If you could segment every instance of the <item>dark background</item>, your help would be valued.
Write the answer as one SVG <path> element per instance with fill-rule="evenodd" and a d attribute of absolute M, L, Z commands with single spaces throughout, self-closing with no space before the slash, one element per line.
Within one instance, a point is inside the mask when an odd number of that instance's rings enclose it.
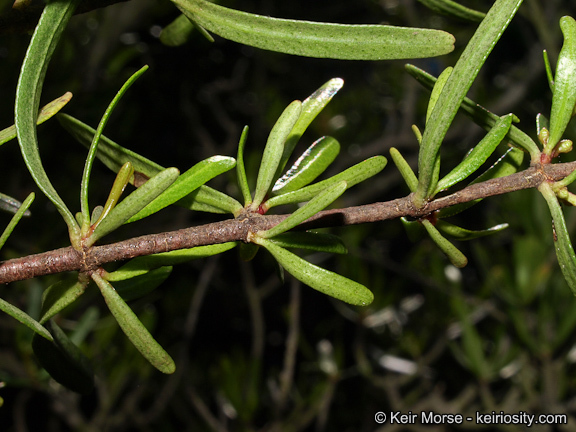
<path fill-rule="evenodd" d="M 308 255 L 307 259 L 366 285 L 376 294 L 373 305 L 360 309 L 335 301 L 289 278 L 281 284 L 271 257 L 262 251 L 249 264 L 240 261 L 235 250 L 216 257 L 175 267 L 169 279 L 154 292 L 129 304 L 176 361 L 177 373 L 167 377 L 151 367 L 122 334 L 94 286 L 58 319 L 68 333 L 86 332 L 80 347 L 91 359 L 97 375 L 96 391 L 81 397 L 57 385 L 39 367 L 30 349 L 31 332 L 6 315 L 0 315 L 0 392 L 0 431 L 171 431 L 194 430 L 241 431 L 376 431 L 376 411 L 459 413 L 492 412 L 564 413 L 573 416 L 576 409 L 573 323 L 576 303 L 556 264 L 547 207 L 535 190 L 490 199 L 450 220 L 476 230 L 507 221 L 511 227 L 498 235 L 458 244 L 471 263 L 462 271 L 453 267 L 427 237 L 411 243 L 399 220 L 337 229 L 349 249 L 348 256 Z M 303 99 L 331 77 L 343 77 L 346 85 L 307 130 L 296 153 L 324 134 L 338 138 L 343 150 L 327 174 L 336 173 L 364 159 L 397 147 L 414 167 L 418 149 L 410 125 L 423 127 L 428 93 L 403 71 L 405 61 L 357 62 L 301 58 L 245 47 L 217 37 L 212 45 L 197 32 L 183 47 L 164 47 L 157 32 L 179 15 L 169 2 L 143 0 L 124 3 L 73 18 L 49 68 L 41 104 L 72 90 L 74 97 L 64 111 L 95 127 L 110 100 L 130 75 L 145 64 L 151 67 L 123 97 L 104 133 L 117 142 L 165 166 L 176 166 L 182 170 L 214 154 L 234 156 L 243 125 L 251 126 L 246 148 L 249 173 L 254 177 L 269 130 L 286 105 L 294 99 Z M 548 114 L 551 97 L 540 52 L 546 48 L 554 62 L 562 43 L 558 19 L 575 10 L 570 1 L 526 1 L 484 66 L 469 96 L 499 115 L 514 111 L 521 120 L 520 127 L 534 138 L 536 113 Z M 448 56 L 411 62 L 436 75 L 455 62 L 477 25 L 442 16 L 411 0 L 292 2 L 226 1 L 225 6 L 269 16 L 341 23 L 384 23 L 445 29 L 456 36 L 456 50 Z M 79 187 L 86 151 L 53 120 L 39 127 L 40 149 L 51 181 L 73 211 L 78 211 Z M 37 193 L 32 217 L 22 221 L 2 251 L 2 259 L 68 246 L 66 227 L 47 199 Z M 0 128 L 12 124 L 15 87 L 29 35 L 7 35 L 0 37 Z M 382 173 L 345 193 L 337 204 L 341 207 L 395 199 L 409 192 L 391 161 Z M 108 242 L 146 233 L 160 232 L 222 219 L 218 216 L 172 208 L 116 232 Z M 0 148 L 0 190 L 21 200 L 36 189 L 23 163 L 15 141 Z M 485 133 L 466 118 L 458 115 L 442 149 L 443 172 L 448 172 Z M 1 298 L 37 315 L 42 292 L 61 276 L 52 276 L 2 286 Z M 97 162 L 91 179 L 91 205 L 103 204 L 115 176 Z M 216 178 L 210 185 L 240 198 L 232 173 Z M 419 424 L 396 429 L 387 423 L 378 430 L 423 430 Z M 485 2 L 469 1 L 465 4 L 486 12 Z M 570 424 L 533 430 L 572 430 Z M 438 425 L 425 430 L 460 430 L 453 426 Z M 570 228 L 576 223 L 572 210 L 565 209 Z M 287 348 L 290 333 L 299 335 L 295 346 Z M 7 225 L 10 215 L 0 213 L 0 225 Z"/>

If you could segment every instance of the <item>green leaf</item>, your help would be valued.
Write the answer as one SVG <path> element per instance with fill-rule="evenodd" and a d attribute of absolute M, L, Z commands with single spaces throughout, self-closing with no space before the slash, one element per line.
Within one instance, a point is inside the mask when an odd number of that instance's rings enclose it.
<path fill-rule="evenodd" d="M 417 207 L 422 207 L 436 188 L 434 181 L 434 175 L 435 165 L 441 144 L 452 121 L 481 67 L 520 6 L 522 0 L 496 0 L 486 17 L 481 23 L 460 57 L 446 83 L 427 124 L 423 136 L 419 156 L 419 184 L 414 196 L 414 202 Z"/>
<path fill-rule="evenodd" d="M 144 66 L 129 78 L 117 93 L 107 108 L 103 116 L 93 137 L 86 160 L 83 172 L 81 187 L 81 195 L 80 199 L 82 216 L 84 222 L 82 228 L 82 233 L 86 234 L 90 227 L 90 212 L 88 200 L 88 195 L 89 181 L 92 168 L 97 149 L 102 132 L 119 100 L 131 86 L 148 68 L 148 66 Z"/>
<path fill-rule="evenodd" d="M 206 185 L 202 185 L 197 189 L 175 203 L 178 205 L 191 210 L 223 214 L 230 213 L 237 217 L 243 209 L 243 206 L 235 199 L 225 194 Z"/>
<path fill-rule="evenodd" d="M 222 156 L 213 156 L 198 163 L 177 178 L 168 188 L 136 214 L 127 221 L 132 222 L 139 220 L 157 212 L 181 199 L 211 179 L 231 169 L 235 166 L 236 162 L 234 158 Z"/>
<path fill-rule="evenodd" d="M 247 138 L 248 130 L 250 129 L 246 125 L 243 130 L 240 138 L 237 156 L 237 162 L 236 166 L 237 170 L 237 177 L 240 188 L 243 196 L 244 202 L 245 207 L 249 206 L 252 202 L 252 198 L 246 174 L 244 159 L 244 149 Z"/>
<path fill-rule="evenodd" d="M 89 281 L 76 278 L 66 278 L 68 279 L 63 279 L 50 286 L 44 293 L 43 297 L 41 315 L 39 322 L 43 324 L 62 310 L 71 304 L 79 297 L 83 294 Z"/>
<path fill-rule="evenodd" d="M 30 214 L 28 209 L 34 200 L 35 196 L 35 193 L 30 193 L 22 205 L 18 209 L 12 218 L 0 237 L 0 249 L 2 248 L 20 220 L 26 213 Z M 0 194 L 1 195 L 5 197 L 5 195 Z"/>
<path fill-rule="evenodd" d="M 166 27 L 162 29 L 160 36 L 160 40 L 164 45 L 171 46 L 178 46 L 182 45 L 188 41 L 195 27 L 193 23 L 184 15 L 180 15 Z"/>
<path fill-rule="evenodd" d="M 371 60 L 421 58 L 446 54 L 453 50 L 454 39 L 452 35 L 438 30 L 410 28 L 376 25 L 349 25 L 322 23 L 272 18 L 229 9 L 204 0 L 173 0 L 177 7 L 192 21 L 198 25 L 229 40 L 263 49 L 301 56 L 356 60 Z"/>
<path fill-rule="evenodd" d="M 488 131 L 493 127 L 500 117 L 473 101 L 465 97 L 460 105 L 459 109 L 472 118 L 474 122 Z M 531 156 L 532 160 L 540 162 L 540 150 L 534 141 L 525 133 L 516 127 L 512 126 L 506 138 L 517 147 L 525 149 Z M 415 66 L 409 64 L 405 66 L 407 72 L 411 75 L 421 84 L 427 89 L 432 90 L 436 81 L 436 78 Z M 520 121 L 514 116 L 514 122 Z"/>
<path fill-rule="evenodd" d="M 404 180 L 408 186 L 410 191 L 413 192 L 415 191 L 418 184 L 418 180 L 414 172 L 408 163 L 397 149 L 391 146 L 390 150 L 390 154 L 394 163 L 400 172 Z"/>
<path fill-rule="evenodd" d="M 548 205 L 552 218 L 552 228 L 557 259 L 565 279 L 574 295 L 576 295 L 576 256 L 572 245 L 562 209 L 554 191 L 548 182 L 542 182 L 538 189 L 545 199 Z"/>
<path fill-rule="evenodd" d="M 297 248 L 329 253 L 345 254 L 348 252 L 346 247 L 340 238 L 334 235 L 324 233 L 320 233 L 311 231 L 305 232 L 287 232 L 277 235 L 269 240 L 281 248 Z"/>
<path fill-rule="evenodd" d="M 125 223 L 132 217 L 169 187 L 179 177 L 179 171 L 175 168 L 168 168 L 156 175 L 130 194 L 111 211 L 108 216 L 101 221 L 90 236 L 85 242 L 87 246 L 91 246 L 94 242 L 113 231 Z"/>
<path fill-rule="evenodd" d="M 36 123 L 38 118 L 39 103 L 44 79 L 48 64 L 62 34 L 77 5 L 79 4 L 79 0 L 49 2 L 45 8 L 30 42 L 21 70 L 16 92 L 15 111 L 15 124 L 22 154 L 27 167 L 36 183 L 41 190 L 54 204 L 68 226 L 71 241 L 75 247 L 80 247 L 80 229 L 73 215 L 60 197 L 50 181 L 43 167 L 38 147 Z"/>
<path fill-rule="evenodd" d="M 299 140 L 310 124 L 331 100 L 336 93 L 342 88 L 344 81 L 340 78 L 332 78 L 316 90 L 307 98 L 302 103 L 302 108 L 301 113 L 286 141 L 282 157 L 276 174 L 279 176 L 281 172 L 285 167 L 294 150 Z"/>
<path fill-rule="evenodd" d="M 272 241 L 258 237 L 256 242 L 267 249 L 285 270 L 292 274 L 294 277 L 312 288 L 335 298 L 354 305 L 365 306 L 371 304 L 374 298 L 371 291 L 361 284 L 312 264 L 281 247 L 276 245 Z"/>
<path fill-rule="evenodd" d="M 175 371 L 175 365 L 173 360 L 152 336 L 146 328 L 110 283 L 94 272 L 91 276 L 98 286 L 111 312 L 126 335 L 142 355 L 155 367 L 163 373 L 170 374 Z"/>
<path fill-rule="evenodd" d="M 347 189 L 347 185 L 345 181 L 342 181 L 328 187 L 304 205 L 271 229 L 257 232 L 256 235 L 265 238 L 271 238 L 293 228 L 325 208 L 337 199 Z"/>
<path fill-rule="evenodd" d="M 438 220 L 435 225 L 437 229 L 443 233 L 461 241 L 469 240 L 493 234 L 508 228 L 508 223 L 499 224 L 487 229 L 483 230 L 471 230 L 465 229 L 442 220 Z"/>
<path fill-rule="evenodd" d="M 525 152 L 517 148 L 511 147 L 487 170 L 481 175 L 476 178 L 470 185 L 492 179 L 506 176 L 514 173 L 520 170 Z M 482 199 L 478 199 L 442 209 L 437 214 L 437 218 L 444 218 L 452 216 L 465 210 L 482 201 Z"/>
<path fill-rule="evenodd" d="M 446 67 L 440 75 L 436 81 L 433 88 L 431 93 L 427 110 L 426 119 L 426 123 L 428 122 L 435 106 L 442 91 L 445 85 L 453 70 L 453 67 Z"/>
<path fill-rule="evenodd" d="M 465 267 L 468 261 L 464 254 L 459 250 L 448 240 L 443 236 L 429 220 L 423 219 L 421 222 L 428 233 L 432 239 L 436 244 L 448 258 L 453 265 L 459 268 Z"/>
<path fill-rule="evenodd" d="M 548 55 L 547 50 L 543 50 L 543 58 L 545 66 L 546 73 L 550 89 L 553 93 L 554 89 L 554 79 L 552 70 L 550 62 Z"/>
<path fill-rule="evenodd" d="M 576 73 L 576 21 L 572 18 L 568 16 L 563 16 L 560 21 L 560 26 L 565 39 L 558 60 L 554 82 L 554 87 L 550 120 L 550 136 L 548 142 L 543 151 L 547 154 L 551 154 L 554 148 L 561 138 L 573 114 L 576 103 L 576 85 L 574 82 L 574 76 Z"/>
<path fill-rule="evenodd" d="M 129 301 L 137 299 L 153 291 L 165 281 L 171 273 L 172 270 L 172 266 L 163 266 L 149 271 L 144 274 L 120 281 L 115 283 L 115 287 L 117 292 L 125 301 Z"/>
<path fill-rule="evenodd" d="M 34 353 L 42 367 L 58 382 L 69 389 L 78 393 L 85 394 L 90 393 L 94 386 L 94 374 L 88 360 L 79 349 L 54 322 L 51 322 L 51 331 L 54 337 L 54 342 L 35 336 L 32 341 L 32 346 Z"/>
<path fill-rule="evenodd" d="M 120 169 L 117 174 L 114 182 L 106 202 L 104 206 L 99 206 L 95 207 L 90 218 L 90 224 L 94 230 L 99 224 L 115 207 L 119 201 L 127 185 L 133 177 L 134 173 L 134 168 L 130 162 L 126 162 Z"/>
<path fill-rule="evenodd" d="M 170 266 L 196 259 L 204 258 L 225 252 L 236 246 L 236 242 L 226 242 L 228 243 L 217 244 L 173 251 L 134 258 L 115 271 L 108 274 L 105 278 L 109 281 L 114 282 L 128 279 L 145 274 L 149 271 L 164 266 Z"/>
<path fill-rule="evenodd" d="M 119 145 L 102 134 L 97 151 L 97 156 L 108 168 L 117 173 L 122 166 L 127 162 L 131 162 L 135 171 L 134 180 L 134 185 L 138 187 L 146 181 L 164 169 L 162 166 L 138 154 Z M 66 114 L 58 114 L 57 119 L 66 130 L 81 144 L 89 148 L 96 131 L 89 126 L 77 119 Z"/>
<path fill-rule="evenodd" d="M 49 331 L 37 321 L 20 309 L 13 305 L 0 298 L 0 309 L 4 312 L 17 320 L 31 329 L 36 333 L 44 338 L 49 341 L 52 341 L 53 339 Z"/>
<path fill-rule="evenodd" d="M 239 256 L 242 261 L 248 262 L 252 260 L 256 255 L 258 251 L 260 248 L 258 245 L 250 243 L 239 243 L 239 246 L 238 250 L 239 252 Z"/>
<path fill-rule="evenodd" d="M 38 125 L 44 122 L 54 116 L 59 111 L 70 101 L 72 97 L 72 93 L 66 92 L 65 94 L 58 98 L 52 101 L 46 105 L 40 110 L 37 121 Z M 15 125 L 13 125 L 1 131 L 0 132 L 0 145 L 1 145 L 17 137 L 16 129 Z"/>
<path fill-rule="evenodd" d="M 281 177 L 276 181 L 272 189 L 272 195 L 279 195 L 297 190 L 307 185 L 316 179 L 319 175 L 323 173 L 334 160 L 340 151 L 340 145 L 337 140 L 331 137 L 322 137 L 311 145 L 296 161 L 290 169 Z"/>
<path fill-rule="evenodd" d="M 375 156 L 365 160 L 330 178 L 305 187 L 296 191 L 276 196 L 269 199 L 261 206 L 266 211 L 274 206 L 304 202 L 309 200 L 316 196 L 327 188 L 342 181 L 346 181 L 348 189 L 349 188 L 373 176 L 381 171 L 385 166 L 387 162 L 386 158 L 382 156 Z"/>
<path fill-rule="evenodd" d="M 269 190 L 281 160 L 286 140 L 299 117 L 301 112 L 302 104 L 300 101 L 293 101 L 283 112 L 271 131 L 263 154 L 257 180 L 254 198 L 251 207 L 256 210 L 264 199 Z"/>
<path fill-rule="evenodd" d="M 511 126 L 513 116 L 509 114 L 500 118 L 500 119 L 482 140 L 478 145 L 473 148 L 463 161 L 441 180 L 438 183 L 434 195 L 441 191 L 446 189 L 463 180 L 478 169 L 491 155 L 507 134 Z"/>
<path fill-rule="evenodd" d="M 450 16 L 458 18 L 463 20 L 479 22 L 483 20 L 486 14 L 466 7 L 452 0 L 418 0 L 423 4 L 432 10 Z"/>

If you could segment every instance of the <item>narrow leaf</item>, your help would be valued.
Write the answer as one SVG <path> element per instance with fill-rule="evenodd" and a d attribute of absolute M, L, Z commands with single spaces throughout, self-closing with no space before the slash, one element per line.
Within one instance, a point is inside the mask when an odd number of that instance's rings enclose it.
<path fill-rule="evenodd" d="M 263 231 L 259 231 L 257 235 L 264 238 L 271 238 L 275 236 L 291 229 L 298 225 L 325 208 L 333 202 L 348 188 L 345 180 L 328 187 L 307 203 L 271 229 Z"/>
<path fill-rule="evenodd" d="M 462 241 L 474 239 L 482 237 L 496 233 L 508 228 L 508 223 L 500 224 L 496 225 L 490 228 L 483 230 L 469 230 L 452 224 L 442 220 L 437 220 L 435 227 L 444 234 L 448 235 L 458 240 Z"/>
<path fill-rule="evenodd" d="M 300 115 L 302 104 L 300 101 L 293 101 L 283 112 L 271 131 L 263 154 L 257 180 L 254 198 L 251 207 L 256 208 L 261 204 L 269 190 L 282 156 L 285 142 L 293 127 Z"/>
<path fill-rule="evenodd" d="M 168 168 L 153 177 L 133 192 L 114 208 L 105 219 L 103 219 L 85 243 L 89 246 L 102 237 L 113 231 L 123 224 L 158 196 L 172 184 L 179 175 L 179 171 L 175 168 Z"/>
<path fill-rule="evenodd" d="M 15 124 L 22 154 L 26 165 L 37 185 L 56 207 L 66 223 L 73 243 L 79 242 L 80 230 L 74 216 L 60 197 L 50 181 L 43 167 L 38 147 L 36 123 L 38 117 L 39 103 L 44 79 L 48 64 L 62 34 L 77 5 L 79 4 L 79 0 L 49 2 L 44 9 L 28 48 L 21 70 L 16 92 L 15 111 Z"/>
<path fill-rule="evenodd" d="M 17 320 L 31 329 L 36 333 L 44 338 L 49 341 L 52 341 L 53 339 L 49 331 L 37 321 L 29 315 L 20 309 L 13 305 L 0 298 L 0 309 L 4 312 Z"/>
<path fill-rule="evenodd" d="M 380 172 L 385 166 L 387 162 L 386 158 L 382 156 L 375 156 L 357 164 L 338 174 L 325 180 L 305 187 L 296 191 L 273 197 L 266 201 L 262 207 L 266 210 L 279 205 L 290 204 L 308 201 L 319 194 L 320 192 L 333 185 L 342 181 L 346 182 L 348 188 L 349 188 L 369 178 Z"/>
<path fill-rule="evenodd" d="M 155 367 L 163 373 L 170 374 L 175 371 L 175 365 L 173 360 L 152 336 L 146 328 L 117 292 L 111 284 L 96 273 L 92 273 L 92 277 L 98 286 L 111 312 L 126 335 L 142 355 Z"/>
<path fill-rule="evenodd" d="M 576 20 L 568 16 L 563 16 L 560 21 L 560 25 L 564 38 L 564 43 L 559 55 L 554 82 L 554 87 L 550 120 L 550 135 L 548 143 L 544 151 L 549 155 L 560 140 L 572 116 L 576 103 L 576 86 L 574 82 L 574 76 L 576 73 Z"/>
<path fill-rule="evenodd" d="M 276 174 L 279 175 L 285 167 L 292 154 L 294 149 L 300 138 L 307 129 L 310 124 L 325 107 L 342 87 L 345 82 L 340 78 L 333 78 L 326 82 L 302 102 L 302 108 L 301 113 L 292 130 L 285 144 L 283 155 Z"/>
<path fill-rule="evenodd" d="M 357 60 L 371 60 L 417 58 L 430 57 L 445 54 L 453 50 L 454 38 L 448 33 L 436 30 L 373 25 L 349 25 L 322 23 L 272 18 L 229 9 L 204 0 L 173 0 L 177 7 L 191 20 L 210 31 L 233 41 L 263 49 L 301 56 Z"/>
<path fill-rule="evenodd" d="M 120 169 L 117 174 L 104 207 L 99 206 L 95 207 L 90 219 L 90 223 L 94 230 L 98 225 L 115 207 L 120 200 L 121 196 L 127 185 L 133 177 L 134 173 L 134 168 L 130 162 L 126 162 Z"/>
<path fill-rule="evenodd" d="M 52 101 L 43 107 L 40 111 L 37 121 L 38 125 L 44 122 L 54 116 L 59 111 L 70 101 L 72 97 L 72 93 L 66 92 L 64 95 Z M 1 131 L 0 132 L 0 145 L 1 145 L 17 137 L 16 129 L 15 124 Z"/>
<path fill-rule="evenodd" d="M 34 200 L 35 196 L 34 192 L 30 194 L 24 202 L 18 209 L 12 218 L 0 237 L 0 250 L 2 248 L 20 220 L 26 213 L 30 214 L 28 209 Z"/>
<path fill-rule="evenodd" d="M 115 282 L 115 289 L 125 302 L 137 299 L 151 292 L 160 286 L 168 277 L 171 274 L 172 268 L 171 266 L 163 266 L 149 271 L 139 276 L 117 282 Z"/>
<path fill-rule="evenodd" d="M 231 169 L 235 166 L 236 162 L 234 158 L 222 156 L 213 156 L 198 163 L 181 175 L 163 192 L 156 198 L 128 220 L 128 222 L 133 222 L 139 220 L 157 212 L 181 199 L 211 179 Z"/>
<path fill-rule="evenodd" d="M 278 235 L 270 239 L 271 242 L 283 248 L 297 248 L 329 253 L 345 254 L 348 252 L 346 247 L 340 238 L 334 235 L 309 231 L 307 232 L 286 232 Z"/>
<path fill-rule="evenodd" d="M 311 145 L 296 161 L 290 169 L 281 177 L 276 182 L 272 190 L 272 195 L 279 195 L 297 190 L 307 185 L 316 179 L 319 175 L 323 173 L 334 160 L 340 151 L 340 145 L 337 140 L 331 137 L 322 137 Z"/>
<path fill-rule="evenodd" d="M 453 265 L 459 268 L 465 267 L 468 261 L 464 254 L 459 250 L 449 241 L 444 237 L 442 235 L 430 221 L 425 219 L 421 221 L 425 228 L 432 239 L 436 244 L 448 258 Z"/>
<path fill-rule="evenodd" d="M 543 58 L 545 66 L 546 73 L 550 89 L 553 93 L 554 89 L 554 79 L 552 70 L 550 62 L 548 55 L 547 50 L 543 50 Z"/>
<path fill-rule="evenodd" d="M 236 242 L 225 243 L 178 250 L 134 258 L 115 271 L 108 274 L 105 278 L 109 281 L 114 282 L 128 279 L 145 274 L 149 271 L 164 266 L 170 266 L 196 259 L 206 258 L 229 250 L 236 246 Z"/>
<path fill-rule="evenodd" d="M 414 172 L 408 163 L 396 148 L 392 147 L 390 150 L 390 154 L 392 159 L 409 188 L 410 192 L 414 192 L 416 189 L 418 184 L 418 180 Z"/>
<path fill-rule="evenodd" d="M 239 143 L 237 157 L 237 162 L 236 166 L 237 170 L 237 177 L 240 188 L 243 196 L 244 202 L 245 207 L 249 206 L 252 202 L 252 198 L 246 174 L 244 159 L 244 149 L 247 138 L 248 130 L 248 126 L 245 126 L 242 132 Z"/>
<path fill-rule="evenodd" d="M 468 21 L 480 22 L 484 18 L 486 14 L 466 7 L 452 0 L 418 0 L 423 4 L 432 10 L 450 16 Z"/>
<path fill-rule="evenodd" d="M 419 184 L 414 196 L 414 204 L 419 207 L 423 206 L 431 193 L 437 188 L 433 181 L 434 170 L 441 143 L 468 90 L 486 59 L 501 36 L 519 7 L 523 0 L 496 0 L 485 18 L 480 24 L 455 66 L 441 94 L 426 126 L 419 155 Z"/>
<path fill-rule="evenodd" d="M 43 324 L 58 313 L 71 304 L 84 293 L 88 282 L 83 280 L 67 278 L 59 281 L 49 287 L 44 293 L 42 303 L 41 318 L 40 316 L 39 322 Z"/>
<path fill-rule="evenodd" d="M 257 243 L 268 250 L 285 270 L 292 274 L 297 279 L 309 286 L 325 294 L 353 305 L 365 306 L 371 304 L 374 298 L 371 291 L 361 284 L 312 264 L 294 254 L 266 239 L 261 238 L 257 238 Z"/>
<path fill-rule="evenodd" d="M 436 81 L 433 88 L 431 93 L 427 110 L 426 119 L 427 123 L 431 115 L 441 93 L 445 85 L 453 70 L 453 67 L 446 67 L 440 75 Z"/>
<path fill-rule="evenodd" d="M 14 198 L 10 196 L 0 193 L 0 210 L 10 213 L 15 214 L 19 209 L 22 205 L 22 203 Z M 30 216 L 31 213 L 27 210 L 24 214 L 24 216 Z"/>
<path fill-rule="evenodd" d="M 84 235 L 87 232 L 90 226 L 90 213 L 88 201 L 88 197 L 89 181 L 92 168 L 100 138 L 102 135 L 103 130 L 120 99 L 131 86 L 148 68 L 148 66 L 144 66 L 129 78 L 117 93 L 107 108 L 103 116 L 93 137 L 86 160 L 83 172 L 81 187 L 81 195 L 80 199 L 81 207 L 81 211 L 84 223 L 82 229 Z"/>
<path fill-rule="evenodd" d="M 551 186 L 548 182 L 542 182 L 538 189 L 545 199 L 548 205 L 552 218 L 552 228 L 556 253 L 559 265 L 562 271 L 563 275 L 574 295 L 576 295 L 576 256 L 572 245 L 562 209 L 558 200 Z"/>
<path fill-rule="evenodd" d="M 237 217 L 243 209 L 243 206 L 235 199 L 225 194 L 206 185 L 202 185 L 197 189 L 175 203 L 178 205 L 191 210 L 223 214 L 230 213 Z"/>
<path fill-rule="evenodd" d="M 482 140 L 478 145 L 473 148 L 463 161 L 441 180 L 439 181 L 434 195 L 441 191 L 446 189 L 466 178 L 478 169 L 491 155 L 507 134 L 511 126 L 513 116 L 509 114 L 500 118 L 500 119 Z"/>

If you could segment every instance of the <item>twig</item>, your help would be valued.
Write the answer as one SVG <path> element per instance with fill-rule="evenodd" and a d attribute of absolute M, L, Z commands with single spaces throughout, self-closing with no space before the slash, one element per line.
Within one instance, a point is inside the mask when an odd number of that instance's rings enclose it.
<path fill-rule="evenodd" d="M 253 214 L 237 218 L 174 231 L 142 236 L 111 244 L 94 247 L 81 251 L 69 247 L 9 260 L 0 264 L 0 284 L 68 271 L 91 272 L 106 263 L 124 260 L 136 257 L 186 248 L 236 241 L 246 241 L 249 231 L 253 233 L 273 227 L 289 215 L 266 215 Z M 298 227 L 302 229 L 360 224 L 394 219 L 405 216 L 417 219 L 425 217 L 437 211 L 454 205 L 521 190 L 535 188 L 545 181 L 559 181 L 576 169 L 576 161 L 571 163 L 536 165 L 518 173 L 472 185 L 454 193 L 431 201 L 421 208 L 414 207 L 410 195 L 395 200 L 339 209 L 327 210 L 320 212 Z"/>

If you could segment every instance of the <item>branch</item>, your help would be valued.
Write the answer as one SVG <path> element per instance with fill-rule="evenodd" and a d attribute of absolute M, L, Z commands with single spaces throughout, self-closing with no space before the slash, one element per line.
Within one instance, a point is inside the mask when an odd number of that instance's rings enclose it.
<path fill-rule="evenodd" d="M 136 257 L 186 248 L 236 241 L 247 242 L 248 233 L 269 229 L 289 215 L 268 215 L 250 214 L 238 218 L 162 233 L 142 236 L 111 244 L 93 247 L 82 251 L 69 247 L 10 260 L 0 263 L 0 284 L 51 274 L 69 271 L 92 272 L 105 263 L 124 260 Z M 413 206 L 411 195 L 390 201 L 352 207 L 322 211 L 299 226 L 300 230 L 323 227 L 353 225 L 394 219 L 405 216 L 417 219 L 424 217 L 438 210 L 463 203 L 525 189 L 536 188 L 543 182 L 561 180 L 576 169 L 576 162 L 558 164 L 534 165 L 522 172 L 472 185 L 454 193 L 431 201 L 421 208 Z"/>

